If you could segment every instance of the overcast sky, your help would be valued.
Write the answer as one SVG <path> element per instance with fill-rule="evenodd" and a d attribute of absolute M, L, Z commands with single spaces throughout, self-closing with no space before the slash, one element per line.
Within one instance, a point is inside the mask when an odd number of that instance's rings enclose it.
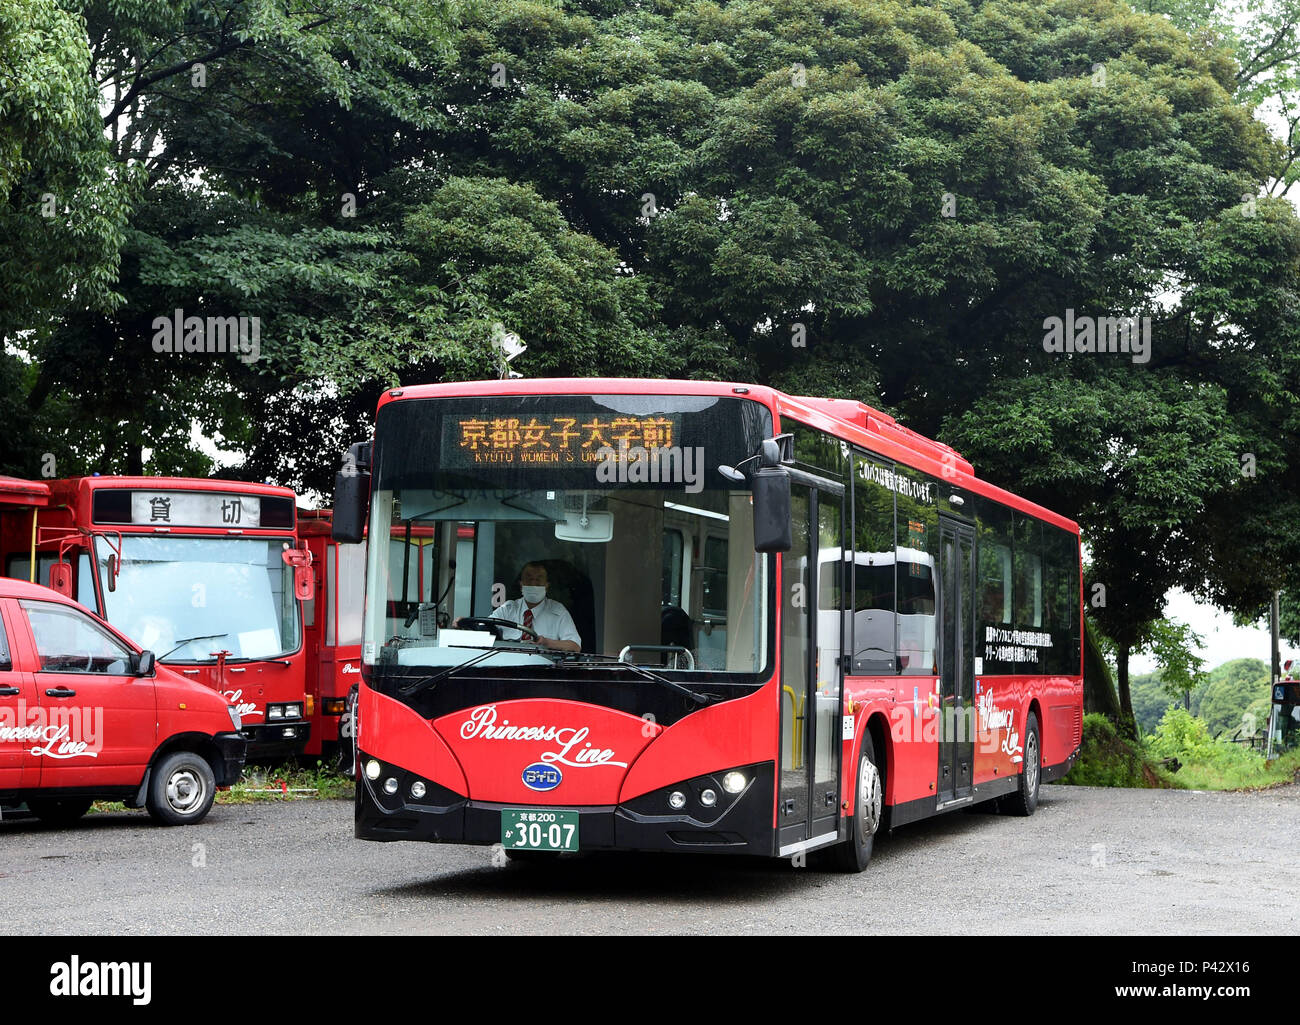
<path fill-rule="evenodd" d="M 1252 657 L 1268 663 L 1270 658 L 1270 638 L 1267 619 L 1261 627 L 1243 628 L 1234 626 L 1231 616 L 1213 606 L 1198 604 L 1188 595 L 1180 590 L 1170 592 L 1166 615 L 1170 619 L 1187 623 L 1203 638 L 1204 644 L 1200 652 L 1207 671 L 1235 658 Z M 1155 666 L 1148 656 L 1136 655 L 1130 659 L 1130 674 L 1135 675 L 1152 672 Z M 1281 659 L 1300 658 L 1300 651 L 1290 648 L 1283 642 Z"/>

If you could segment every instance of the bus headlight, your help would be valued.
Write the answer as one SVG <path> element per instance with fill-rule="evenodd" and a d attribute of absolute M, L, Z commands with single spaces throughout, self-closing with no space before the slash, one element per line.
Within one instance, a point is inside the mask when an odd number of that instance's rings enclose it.
<path fill-rule="evenodd" d="M 727 773 L 723 776 L 722 783 L 723 788 L 730 794 L 738 794 L 743 790 L 747 782 L 744 774 L 734 770 Z"/>
<path fill-rule="evenodd" d="M 717 795 L 715 791 L 711 789 L 705 789 L 700 796 L 701 803 L 706 807 L 710 808 L 715 806 L 717 802 Z"/>
<path fill-rule="evenodd" d="M 680 791 L 674 791 L 669 795 L 668 802 L 672 810 L 680 810 L 686 805 L 686 796 Z"/>
<path fill-rule="evenodd" d="M 267 720 L 275 720 L 284 718 L 284 710 L 283 706 L 276 704 L 267 705 Z"/>
<path fill-rule="evenodd" d="M 391 795 L 396 793 L 399 785 L 397 779 L 394 777 L 390 777 L 385 780 L 383 787 L 386 794 Z"/>
<path fill-rule="evenodd" d="M 427 791 L 426 786 L 422 781 L 417 780 L 411 784 L 410 791 L 411 796 L 417 800 L 423 799 Z"/>
<path fill-rule="evenodd" d="M 303 707 L 301 703 L 292 703 L 284 705 L 284 718 L 301 719 L 303 716 Z"/>
<path fill-rule="evenodd" d="M 367 762 L 365 769 L 365 773 L 368 779 L 372 781 L 377 780 L 381 774 L 382 768 L 379 761 L 372 759 Z"/>

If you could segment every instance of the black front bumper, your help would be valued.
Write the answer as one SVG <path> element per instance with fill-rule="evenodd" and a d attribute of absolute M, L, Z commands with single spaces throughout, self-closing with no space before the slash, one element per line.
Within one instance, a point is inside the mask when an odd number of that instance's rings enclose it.
<path fill-rule="evenodd" d="M 708 811 L 698 804 L 697 795 L 707 788 L 722 796 L 721 772 L 682 781 L 616 806 L 578 807 L 527 805 L 542 810 L 561 808 L 579 813 L 578 841 L 580 850 L 706 851 L 769 856 L 775 854 L 776 835 L 772 824 L 775 770 L 771 762 L 742 767 L 750 781 L 743 791 Z M 378 780 L 371 781 L 362 770 L 358 775 L 355 802 L 355 837 L 375 841 L 412 840 L 489 846 L 501 843 L 501 812 L 504 807 L 525 807 L 525 803 L 507 805 L 472 800 L 425 779 L 426 794 L 418 801 L 410 797 L 410 785 L 419 777 L 386 763 Z M 689 794 L 687 808 L 680 813 L 670 812 L 666 797 L 675 788 Z M 397 778 L 398 790 L 391 796 L 380 788 L 386 778 Z M 368 759 L 363 753 L 359 763 L 364 766 Z"/>
<path fill-rule="evenodd" d="M 239 732 L 247 742 L 247 758 L 289 757 L 301 753 L 310 737 L 311 724 L 308 720 L 283 720 L 269 723 L 244 724 Z M 293 728 L 293 737 L 284 737 L 284 730 Z"/>
<path fill-rule="evenodd" d="M 242 734 L 233 732 L 215 735 L 213 739 L 220 755 L 220 765 L 214 765 L 215 782 L 217 786 L 230 786 L 239 779 L 246 759 L 247 743 Z"/>

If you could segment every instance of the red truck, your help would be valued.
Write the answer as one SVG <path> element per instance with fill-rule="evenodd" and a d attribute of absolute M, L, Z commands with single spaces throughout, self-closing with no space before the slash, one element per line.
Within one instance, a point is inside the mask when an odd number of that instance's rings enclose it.
<path fill-rule="evenodd" d="M 153 652 L 143 650 L 104 622 L 51 588 L 17 580 L 0 578 L 0 805 L 22 802 L 44 822 L 69 823 L 84 814 L 94 800 L 122 801 L 129 807 L 145 806 L 156 821 L 168 825 L 193 824 L 205 818 L 218 788 L 235 782 L 243 767 L 246 749 L 238 713 L 224 696 L 159 664 Z"/>

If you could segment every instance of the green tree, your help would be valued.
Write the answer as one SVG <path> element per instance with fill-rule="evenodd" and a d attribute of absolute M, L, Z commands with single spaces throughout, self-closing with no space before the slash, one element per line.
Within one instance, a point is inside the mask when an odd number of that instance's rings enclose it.
<path fill-rule="evenodd" d="M 1253 703 L 1270 698 L 1269 668 L 1265 662 L 1252 658 L 1242 658 L 1227 662 L 1211 671 L 1203 688 L 1197 696 L 1191 711 L 1206 722 L 1211 737 L 1223 733 L 1230 737 L 1245 725 L 1247 735 L 1263 729 L 1265 724 L 1264 719 L 1247 719 L 1247 713 Z"/>
<path fill-rule="evenodd" d="M 1131 715 L 1127 655 L 1147 639 L 1172 585 L 1236 608 L 1254 607 L 1300 560 L 1300 484 L 1290 453 L 1300 451 L 1300 339 L 1294 337 L 1300 226 L 1289 202 L 1255 195 L 1283 173 L 1284 153 L 1241 96 L 1232 52 L 1114 0 L 1046 5 L 846 0 L 666 0 L 653 4 L 506 0 L 458 10 L 413 0 L 370 10 L 329 2 L 306 11 L 261 0 L 206 8 L 139 2 L 86 8 L 116 151 L 147 167 L 150 201 L 137 207 L 123 262 L 122 311 L 62 322 L 20 382 L 35 410 L 68 402 L 68 447 L 105 468 L 169 468 L 193 458 L 181 441 L 192 421 L 249 454 L 243 469 L 294 483 L 323 480 L 341 441 L 362 431 L 367 406 L 386 385 L 491 373 L 486 344 L 497 323 L 529 342 L 523 372 L 694 375 L 756 379 L 796 391 L 862 398 L 964 449 L 984 476 L 1080 520 L 1093 558 L 1089 613 L 1115 641 L 1121 705 Z M 262 315 L 264 361 L 159 364 L 144 343 L 154 316 L 176 305 Z M 1050 317 L 1151 317 L 1147 354 L 1056 354 L 1043 345 Z M 142 381 L 166 389 L 158 412 L 138 410 Z M 206 86 L 193 86 L 193 62 L 205 63 Z"/>
<path fill-rule="evenodd" d="M 83 21 L 54 0 L 0 0 L 0 241 L 0 415 L 6 425 L 6 444 L 0 447 L 0 471 L 15 469 L 9 453 L 23 451 L 45 452 L 49 447 L 38 426 L 31 422 L 25 401 L 39 368 L 40 350 L 53 328 L 62 318 L 112 310 L 122 298 L 114 289 L 129 204 L 137 180 L 131 168 L 114 162 L 96 109 L 97 96 L 89 75 L 91 59 Z"/>
<path fill-rule="evenodd" d="M 257 419 L 269 407 L 297 406 L 332 424 L 332 442 L 350 402 L 330 382 L 282 373 L 290 350 L 309 357 L 312 338 L 331 331 L 330 347 L 344 349 L 350 337 L 341 329 L 361 308 L 355 297 L 383 276 L 388 236 L 339 216 L 343 195 L 374 187 L 363 175 L 330 176 L 345 165 L 364 173 L 366 156 L 434 121 L 404 79 L 446 41 L 457 6 L 450 0 L 401 0 L 375 8 L 332 0 L 304 7 L 263 0 L 223 0 L 199 7 L 183 0 L 84 3 L 81 20 L 70 16 L 77 48 L 49 51 L 43 81 L 66 75 L 85 92 L 83 125 L 118 176 L 139 179 L 126 230 L 111 246 L 121 304 L 101 303 L 70 310 L 25 338 L 28 362 L 6 355 L 2 376 L 17 387 L 14 427 L 23 443 L 5 451 L 3 470 L 32 475 L 42 452 L 54 452 L 59 473 L 103 471 L 206 473 L 211 464 L 190 443 L 193 428 L 235 449 L 256 453 L 268 443 Z M 178 308 L 197 316 L 249 314 L 262 321 L 265 363 L 247 367 L 232 357 L 189 358 L 160 355 L 151 346 L 154 320 Z M 312 434 L 309 416 L 271 443 L 293 452 Z M 374 123 L 348 147 L 352 113 L 359 105 Z M 332 391 L 337 400 L 331 410 L 315 400 Z M 37 326 L 30 313 L 21 327 Z"/>

